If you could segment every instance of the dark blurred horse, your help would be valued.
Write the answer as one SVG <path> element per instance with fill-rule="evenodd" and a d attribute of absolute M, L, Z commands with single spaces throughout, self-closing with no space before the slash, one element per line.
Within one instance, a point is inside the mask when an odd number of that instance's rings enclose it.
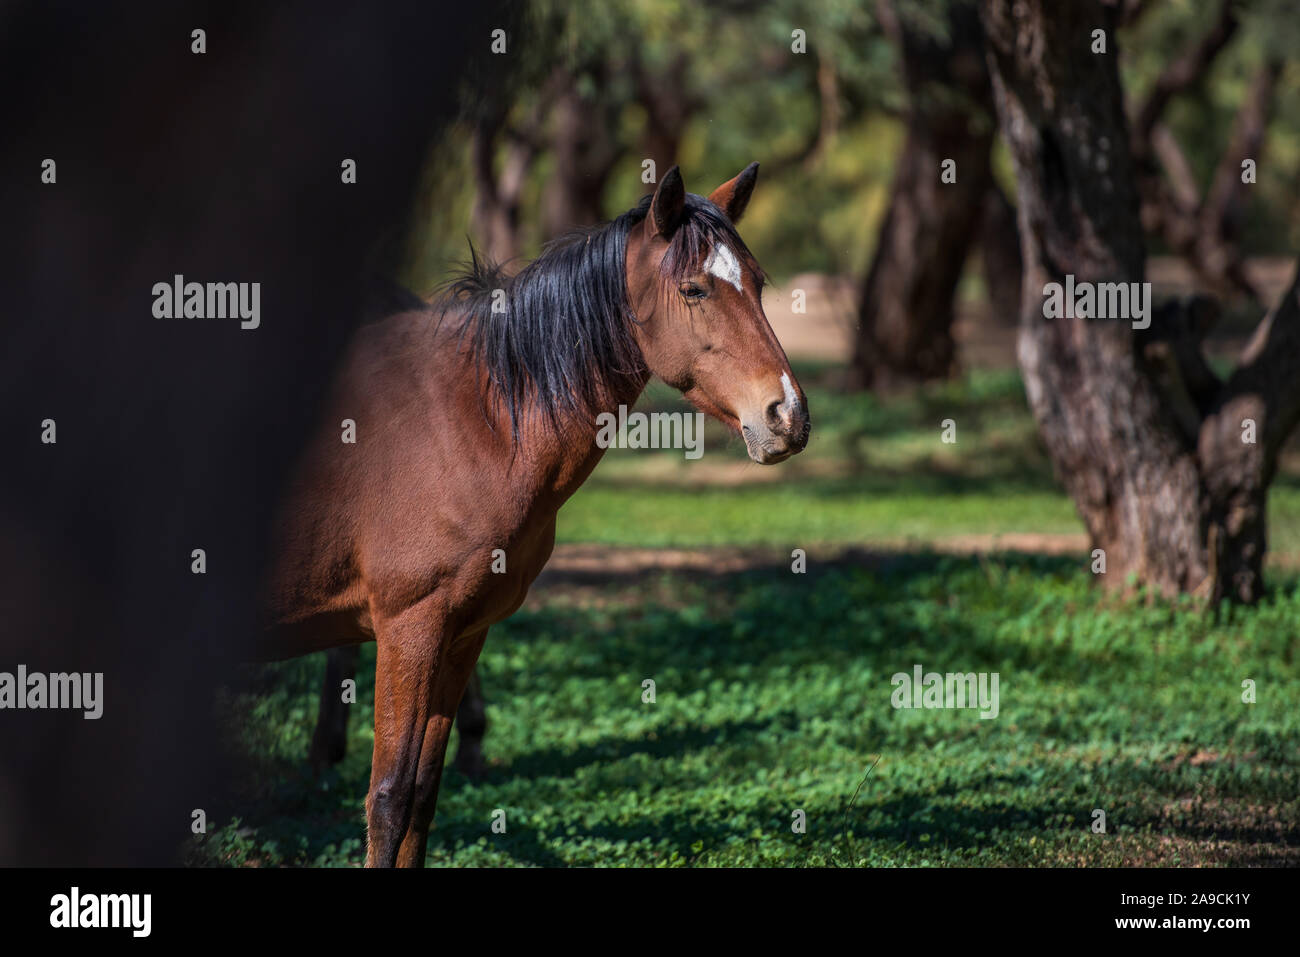
<path fill-rule="evenodd" d="M 179 849 L 192 846 L 191 813 L 203 808 L 211 825 L 238 809 L 228 787 L 241 779 L 210 704 L 220 685 L 245 680 L 235 664 L 255 654 L 266 529 L 363 307 L 365 261 L 381 261 L 386 241 L 407 218 L 431 144 L 461 111 L 461 89 L 475 77 L 495 90 L 511 67 L 489 50 L 491 29 L 513 30 L 520 11 L 496 0 L 452 6 L 422 2 L 270 4 L 256 0 L 138 0 L 85 4 L 9 0 L 0 7 L 0 205 L 6 227 L 0 231 L 0 433 L 5 439 L 0 487 L 0 667 L 104 673 L 104 711 L 97 721 L 33 710 L 5 711 L 0 725 L 0 866 L 174 866 Z M 261 282 L 261 325 L 154 317 L 151 288 L 180 274 L 199 281 Z M 343 183 L 339 166 L 349 157 L 359 164 L 356 183 Z M 45 419 L 57 421 L 57 443 L 41 442 Z M 206 573 L 194 574 L 192 549 L 206 551 Z M 194 29 L 206 29 L 206 53 L 194 52 Z"/>

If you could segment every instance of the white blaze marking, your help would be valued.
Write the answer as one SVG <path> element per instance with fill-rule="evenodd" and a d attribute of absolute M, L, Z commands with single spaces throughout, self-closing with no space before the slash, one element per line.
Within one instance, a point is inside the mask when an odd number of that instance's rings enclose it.
<path fill-rule="evenodd" d="M 731 250 L 723 244 L 717 244 L 713 248 L 704 264 L 705 270 L 720 279 L 729 283 L 738 291 L 742 291 L 740 265 Z"/>
<path fill-rule="evenodd" d="M 786 404 L 792 411 L 799 408 L 799 402 L 794 390 L 788 374 L 783 373 L 781 377 L 781 382 L 783 386 Z"/>

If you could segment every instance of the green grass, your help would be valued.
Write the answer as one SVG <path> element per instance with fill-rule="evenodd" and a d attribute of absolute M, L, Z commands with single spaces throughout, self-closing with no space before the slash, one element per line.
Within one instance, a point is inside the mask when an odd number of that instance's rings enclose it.
<path fill-rule="evenodd" d="M 1296 796 L 1300 791 L 1300 681 L 1295 665 L 1300 633 L 1300 586 L 1289 582 L 1260 607 L 1205 615 L 1188 606 L 1107 599 L 1068 560 L 1008 555 L 981 560 L 921 554 L 869 568 L 813 566 L 805 576 L 777 567 L 715 578 L 666 575 L 604 587 L 597 596 L 551 587 L 544 602 L 494 629 L 480 664 L 491 720 L 485 748 L 492 770 L 478 786 L 447 770 L 428 860 L 431 865 L 1088 865 L 1300 862 Z M 238 821 L 216 814 L 217 828 L 190 850 L 195 863 L 357 865 L 363 858 L 363 802 L 369 768 L 372 650 L 367 651 L 345 764 L 316 783 L 303 770 L 322 664 L 317 656 L 259 671 L 253 685 L 224 702 L 238 751 L 253 762 Z M 1000 674 L 1000 716 L 982 721 L 973 711 L 893 710 L 890 677 L 917 664 L 933 670 Z M 488 823 L 498 807 L 507 813 L 507 833 L 492 834 Z M 1089 830 L 1095 807 L 1107 812 L 1107 834 Z M 1256 681 L 1258 703 L 1242 703 L 1242 680 Z M 642 704 L 642 680 L 656 681 L 657 702 Z M 791 833 L 794 810 L 807 813 L 807 834 Z"/>
<path fill-rule="evenodd" d="M 684 489 L 657 487 L 636 489 L 600 485 L 581 494 L 562 512 L 557 535 L 559 541 L 671 547 L 730 545 L 772 545 L 859 544 L 876 540 L 903 538 L 930 541 L 956 535 L 1012 532 L 1079 533 L 1082 528 L 1067 499 L 1043 493 L 1010 497 L 991 494 L 946 495 L 904 490 L 868 497 L 854 492 L 849 484 L 825 482 L 814 496 L 788 486 Z"/>

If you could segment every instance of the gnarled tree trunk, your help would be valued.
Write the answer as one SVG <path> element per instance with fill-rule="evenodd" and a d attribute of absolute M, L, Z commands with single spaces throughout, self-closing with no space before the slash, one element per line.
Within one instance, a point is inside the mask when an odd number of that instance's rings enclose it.
<path fill-rule="evenodd" d="M 999 119 L 1017 171 L 1024 276 L 1018 354 L 1028 398 L 1056 472 L 1075 502 L 1094 545 L 1106 551 L 1108 581 L 1121 584 L 1129 575 L 1166 593 L 1195 591 L 1209 597 L 1252 601 L 1261 595 L 1265 529 L 1265 497 L 1281 444 L 1300 418 L 1300 308 L 1296 283 L 1256 333 L 1239 369 L 1226 384 L 1218 381 L 1201 357 L 1199 311 L 1172 305 L 1153 315 L 1151 328 L 1137 333 L 1125 319 L 1045 318 L 1043 287 L 1073 274 L 1076 282 L 1142 282 L 1145 255 L 1137 189 L 1116 64 L 1115 9 L 1092 0 L 980 0 Z M 1108 53 L 1092 54 L 1092 30 L 1106 29 Z M 1256 421 L 1257 443 L 1243 442 L 1243 419 Z"/>
<path fill-rule="evenodd" d="M 948 36 L 942 39 L 919 27 L 902 4 L 881 1 L 878 17 L 899 48 L 909 97 L 905 141 L 899 155 L 889 204 L 860 301 L 859 324 L 852 364 L 851 384 L 864 389 L 946 377 L 954 368 L 955 350 L 952 334 L 954 294 L 980 220 L 984 195 L 991 183 L 989 156 L 995 125 L 979 21 L 973 4 L 957 1 L 949 6 Z M 941 167 L 945 160 L 955 161 L 956 182 L 942 182 Z"/>

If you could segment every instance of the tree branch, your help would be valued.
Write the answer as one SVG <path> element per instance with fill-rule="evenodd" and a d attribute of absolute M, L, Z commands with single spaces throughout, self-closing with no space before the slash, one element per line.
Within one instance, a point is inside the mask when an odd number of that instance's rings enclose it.
<path fill-rule="evenodd" d="M 1171 130 L 1160 121 L 1151 128 L 1148 142 L 1152 155 L 1158 160 L 1168 179 L 1167 185 L 1148 163 L 1139 163 L 1144 227 L 1160 233 L 1171 248 L 1185 258 L 1208 288 L 1222 295 L 1240 293 L 1255 302 L 1260 302 L 1259 292 L 1246 273 L 1243 257 L 1235 242 L 1246 198 L 1246 185 L 1242 182 L 1241 163 L 1244 158 L 1258 159 L 1262 152 L 1275 88 L 1283 66 L 1272 60 L 1258 71 L 1238 111 L 1229 141 L 1218 162 L 1209 190 L 1202 196 L 1193 170 Z"/>
<path fill-rule="evenodd" d="M 1206 335 L 1219 318 L 1219 305 L 1215 299 L 1200 294 L 1180 299 L 1172 299 L 1158 305 L 1150 328 L 1140 341 L 1144 359 L 1188 438 L 1194 442 L 1205 418 L 1213 412 L 1224 385 L 1210 367 L 1201 348 Z"/>
<path fill-rule="evenodd" d="M 1225 406 L 1244 396 L 1257 397 L 1263 408 L 1264 420 L 1258 437 L 1263 453 L 1263 478 L 1266 484 L 1273 476 L 1278 455 L 1284 443 L 1300 422 L 1300 318 L 1300 261 L 1298 263 L 1289 288 L 1257 328 L 1242 353 L 1241 362 L 1225 386 L 1223 402 Z"/>
<path fill-rule="evenodd" d="M 828 73 L 822 73 L 826 62 L 814 52 L 816 60 L 815 81 L 812 85 L 817 97 L 818 123 L 812 133 L 798 149 L 786 155 L 764 163 L 764 175 L 772 179 L 790 169 L 800 166 L 809 167 L 825 150 L 829 140 L 838 128 L 838 88 L 833 71 L 827 66 Z"/>
<path fill-rule="evenodd" d="M 1168 66 L 1155 82 L 1146 99 L 1136 113 L 1131 134 L 1135 156 L 1142 157 L 1146 155 L 1152 131 L 1172 98 L 1195 84 L 1208 71 L 1214 60 L 1236 32 L 1238 25 L 1233 0 L 1221 0 L 1219 13 L 1208 32 L 1190 49 Z"/>
<path fill-rule="evenodd" d="M 1180 145 L 1167 125 L 1157 122 L 1151 133 L 1151 142 L 1154 153 L 1168 177 L 1171 189 L 1170 197 L 1178 213 L 1188 217 L 1195 217 L 1201 205 L 1201 197 L 1195 174 Z"/>
<path fill-rule="evenodd" d="M 1248 158 L 1258 161 L 1261 155 L 1277 82 L 1282 70 L 1282 64 L 1275 60 L 1267 63 L 1258 71 L 1243 102 L 1238 109 L 1228 144 L 1217 167 L 1203 203 L 1199 217 L 1202 227 L 1216 235 L 1231 238 L 1236 235 L 1246 189 L 1242 179 L 1241 162 Z"/>

